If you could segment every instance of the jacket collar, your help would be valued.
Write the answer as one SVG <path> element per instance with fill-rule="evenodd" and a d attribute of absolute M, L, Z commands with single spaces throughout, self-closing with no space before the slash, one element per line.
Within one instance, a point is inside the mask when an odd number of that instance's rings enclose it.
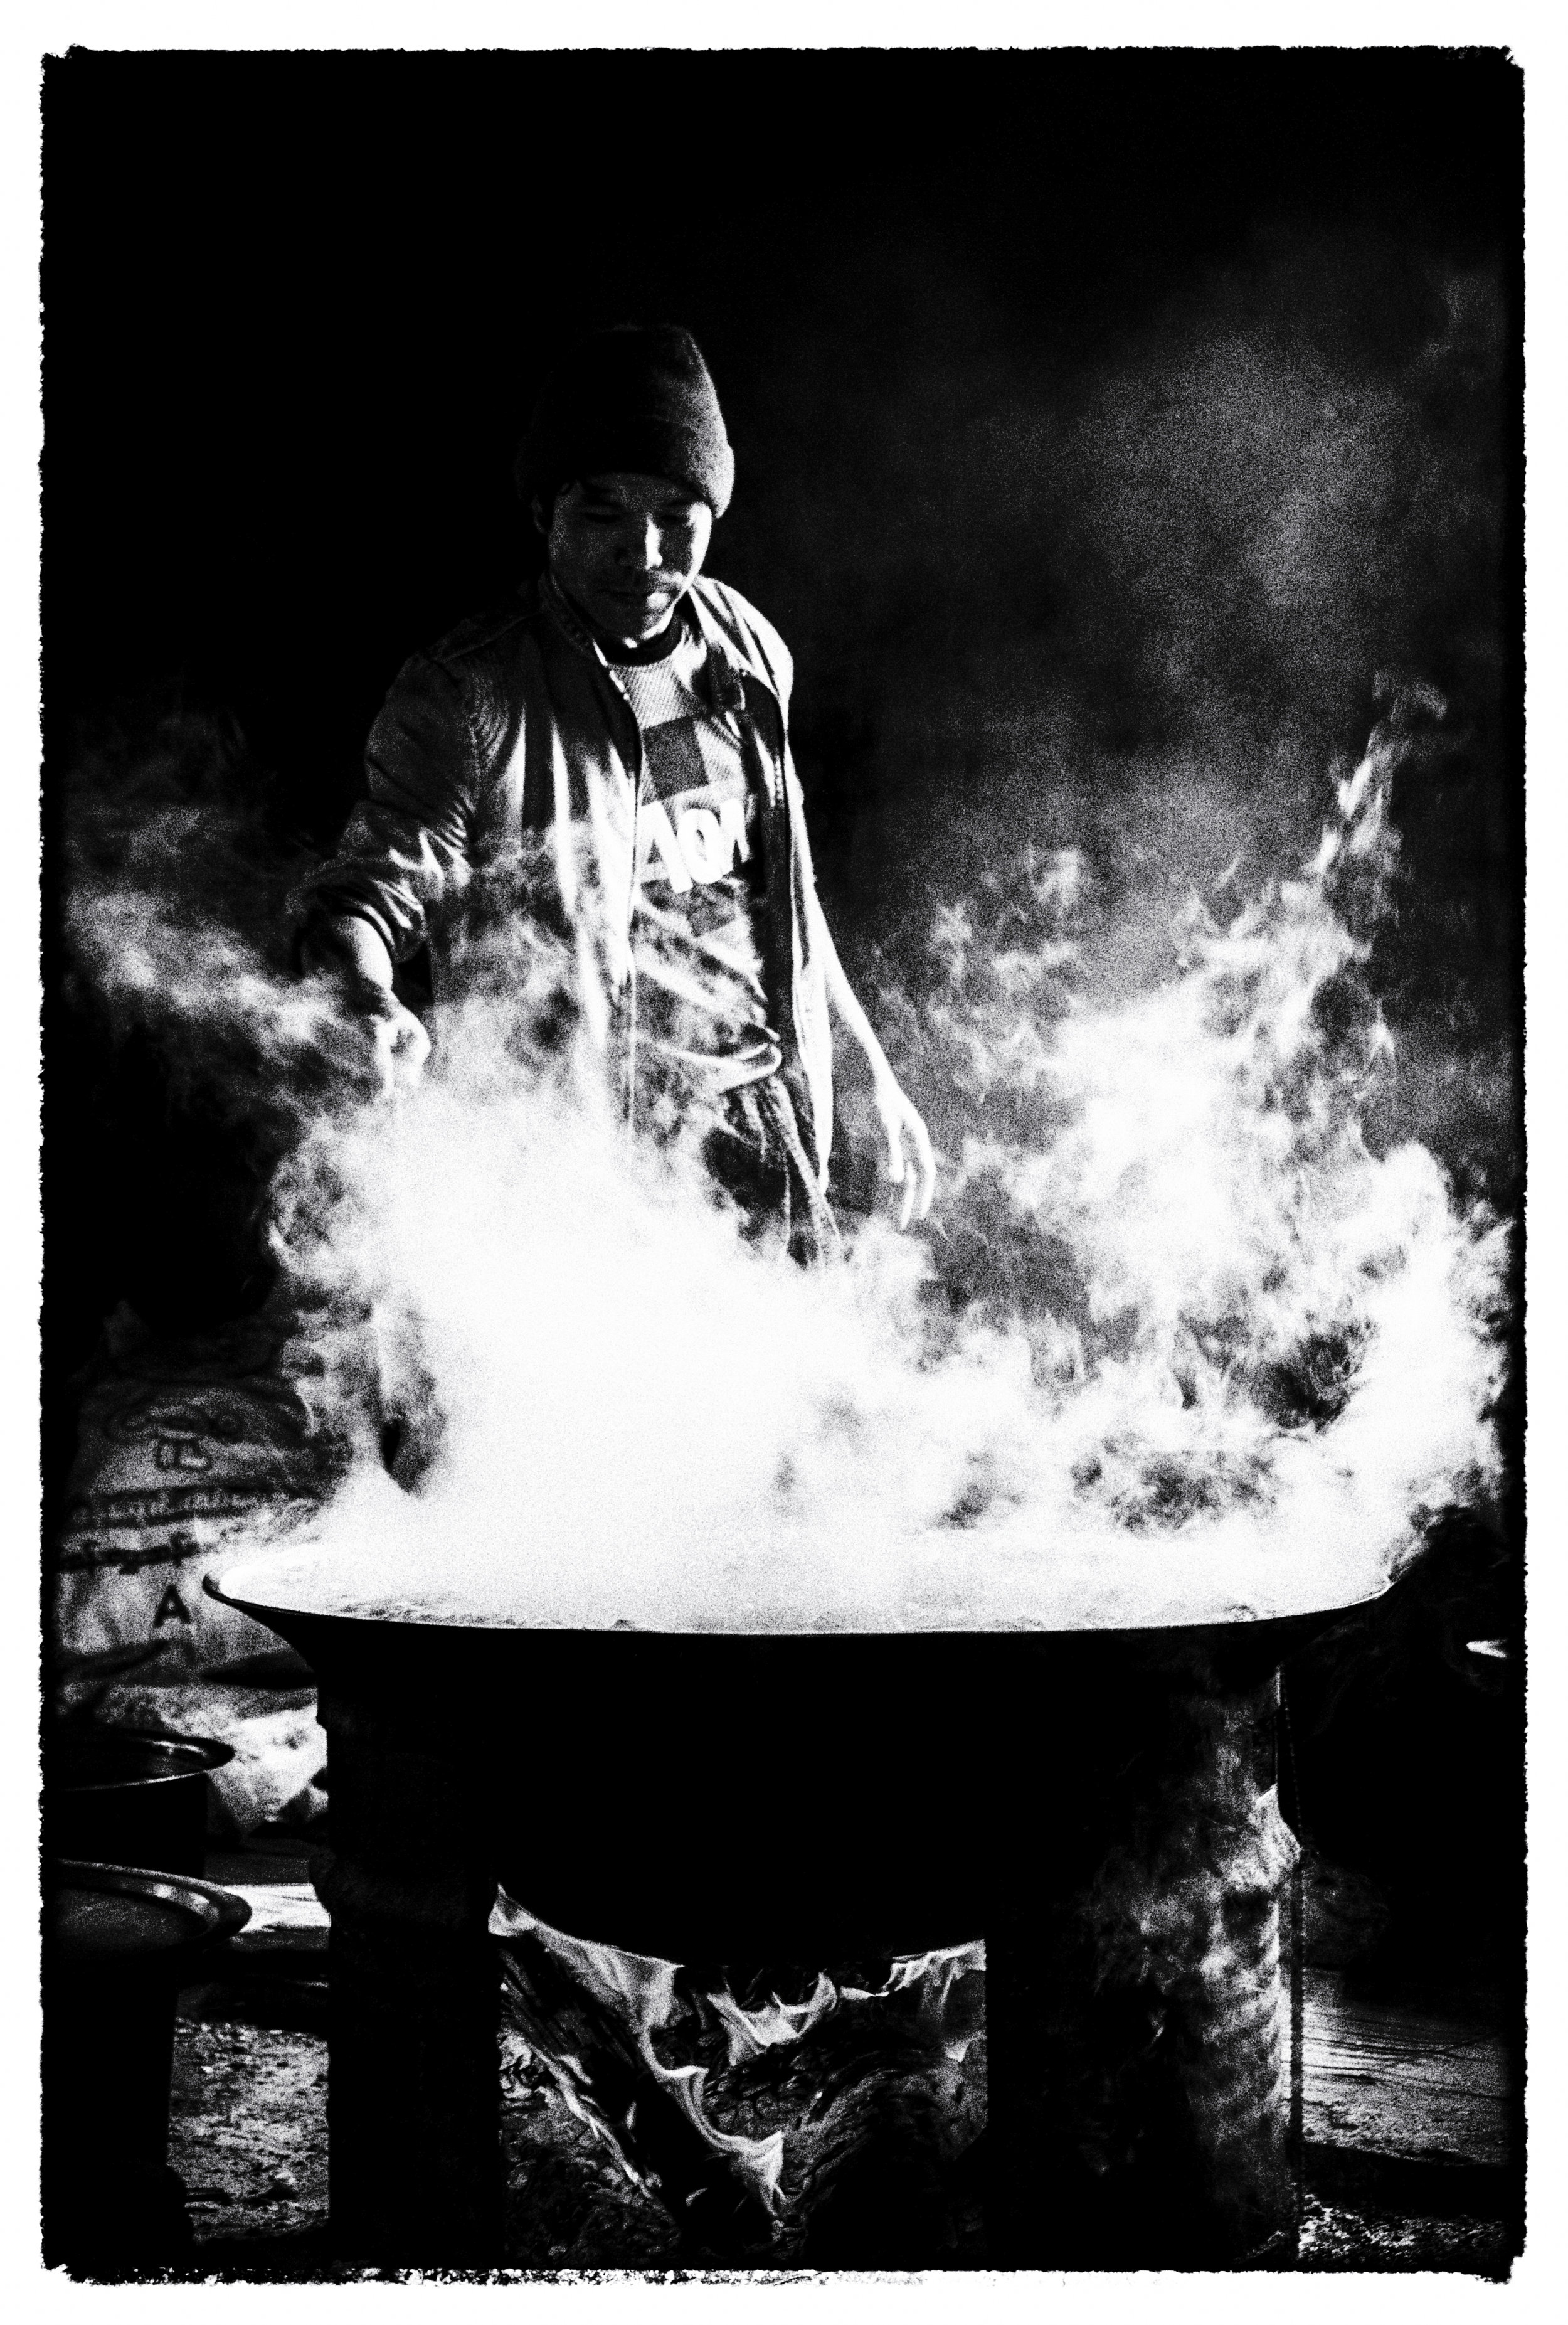
<path fill-rule="evenodd" d="M 706 672 L 715 709 L 721 712 L 742 709 L 744 704 L 743 679 L 750 677 L 778 699 L 771 676 L 757 657 L 748 653 L 717 624 L 705 597 L 704 584 L 700 576 L 679 603 L 678 616 L 692 620 L 707 650 Z M 593 658 L 607 673 L 613 669 L 606 655 L 571 606 L 547 567 L 539 583 L 540 599 L 569 643 L 578 651 Z"/>

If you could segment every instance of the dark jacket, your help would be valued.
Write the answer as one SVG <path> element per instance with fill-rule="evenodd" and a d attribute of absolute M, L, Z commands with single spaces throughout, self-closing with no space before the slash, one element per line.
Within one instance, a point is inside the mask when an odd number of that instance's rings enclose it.
<path fill-rule="evenodd" d="M 374 925 L 398 963 L 429 942 L 438 996 L 466 889 L 474 876 L 546 845 L 558 901 L 576 938 L 585 1016 L 602 1043 L 635 977 L 630 936 L 641 742 L 637 722 L 614 672 L 549 579 L 528 583 L 493 614 L 468 621 L 403 666 L 373 727 L 366 747 L 367 796 L 355 808 L 333 860 L 296 892 L 292 906 L 300 923 L 328 914 L 356 913 Z M 709 646 L 705 673 L 715 713 L 741 712 L 769 809 L 764 838 L 767 996 L 807 1149 L 825 1185 L 833 1116 L 831 1042 L 824 962 L 827 935 L 816 898 L 801 794 L 787 737 L 792 662 L 777 632 L 733 588 L 700 577 L 684 602 Z"/>

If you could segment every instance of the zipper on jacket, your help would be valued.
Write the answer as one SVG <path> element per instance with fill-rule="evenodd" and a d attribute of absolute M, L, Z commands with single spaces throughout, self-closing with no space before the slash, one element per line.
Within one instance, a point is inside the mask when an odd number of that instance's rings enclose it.
<path fill-rule="evenodd" d="M 635 1128 L 635 1083 L 639 1034 L 639 985 L 635 949 L 634 926 L 636 901 L 639 889 L 638 866 L 641 798 L 644 773 L 641 728 L 613 665 L 602 659 L 601 666 L 624 703 L 632 722 L 637 739 L 636 761 L 632 770 L 632 819 L 630 867 L 626 919 L 628 974 L 627 1049 L 623 1119 L 629 1131 Z"/>

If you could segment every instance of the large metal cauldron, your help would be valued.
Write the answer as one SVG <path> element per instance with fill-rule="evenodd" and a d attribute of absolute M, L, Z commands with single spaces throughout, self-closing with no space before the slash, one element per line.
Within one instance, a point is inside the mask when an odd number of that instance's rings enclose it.
<path fill-rule="evenodd" d="M 331 1915 L 330 2192 L 335 2237 L 347 2256 L 378 2263 L 493 2264 L 500 2256 L 498 1979 L 485 1926 L 498 1881 L 550 1924 L 620 1948 L 696 1964 L 808 1964 L 986 1938 L 992 2265 L 1049 2269 L 1276 2265 L 1294 2249 L 1287 2008 L 1281 1970 L 1281 1881 L 1239 1901 L 1232 1937 L 1250 1985 L 1231 2013 L 1165 1991 L 1157 2005 L 1107 1957 L 1099 1902 L 1104 1867 L 1238 1764 L 1271 1784 L 1277 1666 L 1333 1610 L 1293 1607 L 1289 1615 L 1147 1629 L 773 1635 L 551 1631 L 371 1618 L 332 1612 L 328 1596 L 255 1561 L 214 1591 L 297 1645 L 316 1673 L 329 1751 L 331 1848 L 316 1878 Z M 1148 2104 L 1128 2105 L 1129 2074 Z"/>

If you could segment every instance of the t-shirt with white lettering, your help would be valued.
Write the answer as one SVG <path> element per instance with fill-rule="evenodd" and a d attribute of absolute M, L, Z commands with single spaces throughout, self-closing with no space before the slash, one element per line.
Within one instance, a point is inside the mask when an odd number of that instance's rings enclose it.
<path fill-rule="evenodd" d="M 638 720 L 644 755 L 638 812 L 637 874 L 632 937 L 638 982 L 639 1039 L 705 1094 L 715 1095 L 778 1070 L 782 1050 L 769 1016 L 763 981 L 764 807 L 758 754 L 737 713 L 717 714 L 705 699 L 699 681 L 707 649 L 699 634 L 678 617 L 669 648 L 657 659 L 614 660 L 612 668 Z"/>

